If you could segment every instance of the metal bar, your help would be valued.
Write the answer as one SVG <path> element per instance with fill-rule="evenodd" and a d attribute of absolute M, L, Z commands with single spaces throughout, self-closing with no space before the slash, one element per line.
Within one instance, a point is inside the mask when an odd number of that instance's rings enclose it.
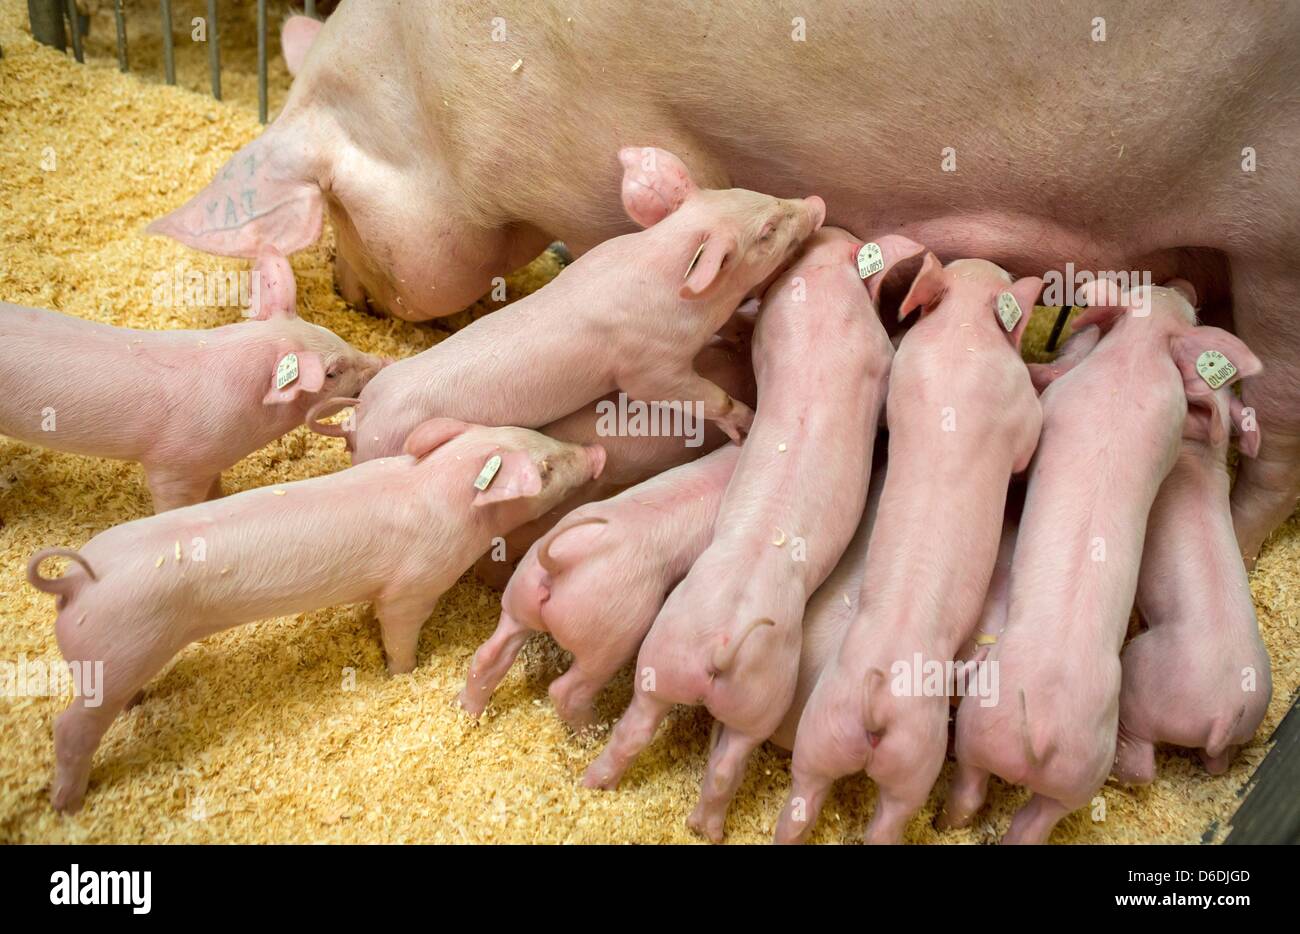
<path fill-rule="evenodd" d="M 305 11 L 306 15 L 313 18 L 317 18 L 315 0 L 305 0 Z"/>
<path fill-rule="evenodd" d="M 1061 307 L 1050 333 L 1046 346 L 1047 352 L 1053 352 L 1055 351 L 1064 326 L 1071 312 L 1073 306 L 1066 305 Z"/>
<path fill-rule="evenodd" d="M 218 19 L 216 0 L 207 0 L 207 39 L 211 86 L 213 95 L 216 100 L 221 100 L 221 86 L 220 53 Z"/>
<path fill-rule="evenodd" d="M 117 50 L 120 72 L 129 72 L 126 26 L 123 8 L 123 0 L 114 0 L 114 11 L 116 27 L 116 38 Z"/>
<path fill-rule="evenodd" d="M 258 63 L 258 77 L 259 121 L 263 124 L 267 124 L 268 108 L 267 77 L 268 73 L 267 50 L 267 19 L 266 0 L 257 0 Z"/>
<path fill-rule="evenodd" d="M 66 7 L 71 26 L 72 44 L 75 58 L 78 62 L 84 63 L 80 21 L 74 0 L 66 0 Z"/>
<path fill-rule="evenodd" d="M 28 0 L 29 19 L 34 39 L 42 43 L 54 47 L 62 51 L 66 50 L 66 37 L 63 6 L 58 0 Z"/>
<path fill-rule="evenodd" d="M 171 5 L 170 0 L 160 0 L 164 51 L 164 59 L 166 83 L 170 85 L 176 85 L 175 67 L 173 43 Z"/>

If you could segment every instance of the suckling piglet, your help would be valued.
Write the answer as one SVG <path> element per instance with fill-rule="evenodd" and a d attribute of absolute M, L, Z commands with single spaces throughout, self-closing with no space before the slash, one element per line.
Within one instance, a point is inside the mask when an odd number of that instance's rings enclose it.
<path fill-rule="evenodd" d="M 869 485 L 872 446 L 894 350 L 875 309 L 881 282 L 893 265 L 924 250 L 905 237 L 884 236 L 875 244 L 877 267 L 863 283 L 856 258 L 865 245 L 841 229 L 821 230 L 763 298 L 753 340 L 759 411 L 721 506 L 712 542 L 665 603 L 639 651 L 633 701 L 616 727 L 604 752 L 588 769 L 584 781 L 589 787 L 614 788 L 674 704 L 704 704 L 718 721 L 699 802 L 687 823 L 714 842 L 723 839 L 726 813 L 752 751 L 775 731 L 788 709 L 797 684 L 804 604 L 832 570 L 858 526 Z"/>
<path fill-rule="evenodd" d="M 899 311 L 903 315 L 921 307 L 923 316 L 902 338 L 891 372 L 887 405 L 889 469 L 870 543 L 857 614 L 815 686 L 800 719 L 794 749 L 792 789 L 776 829 L 778 842 L 798 842 L 810 832 L 834 780 L 862 769 L 876 782 L 879 797 L 865 836 L 869 843 L 901 843 L 906 824 L 927 799 L 945 758 L 954 659 L 979 622 L 999 548 L 1009 479 L 1028 466 L 1039 437 L 1042 412 L 1018 344 L 1043 281 L 1032 276 L 1015 282 L 1004 270 L 984 260 L 962 259 L 944 267 L 929 253 Z"/>
<path fill-rule="evenodd" d="M 503 590 L 517 562 L 537 540 L 577 507 L 607 498 L 711 452 L 729 440 L 712 422 L 694 422 L 683 432 L 673 433 L 671 423 L 658 425 L 671 430 L 654 435 L 610 432 L 609 413 L 617 411 L 618 399 L 612 394 L 540 429 L 544 434 L 569 443 L 599 443 L 606 449 L 607 461 L 601 477 L 587 484 L 547 514 L 514 530 L 478 561 L 474 568 L 480 579 Z M 755 391 L 748 330 L 742 322 L 727 339 L 714 340 L 695 357 L 697 371 L 747 406 L 755 402 Z"/>
<path fill-rule="evenodd" d="M 574 729 L 582 729 L 594 720 L 594 700 L 601 689 L 633 656 L 667 597 L 711 539 L 719 505 L 739 457 L 739 447 L 729 444 L 700 459 L 671 469 L 610 499 L 582 506 L 561 520 L 557 527 L 534 544 L 510 580 L 502 599 L 502 615 L 496 631 L 476 652 L 459 702 L 475 717 L 481 713 L 527 639 L 535 632 L 547 632 L 574 657 L 570 668 L 550 685 L 549 693 L 559 715 Z"/>
<path fill-rule="evenodd" d="M 33 555 L 27 573 L 33 586 L 57 596 L 56 636 L 65 660 L 103 664 L 102 703 L 94 707 L 81 695 L 57 718 L 54 729 L 56 764 L 51 796 L 57 810 L 76 810 L 86 790 L 93 753 L 117 713 L 184 646 L 224 629 L 261 619 L 296 614 L 342 603 L 373 601 L 391 673 L 412 670 L 419 631 L 442 595 L 496 536 L 537 516 L 601 472 L 604 449 L 564 444 L 527 429 L 474 427 L 451 419 L 434 419 L 419 425 L 406 441 L 406 454 L 377 460 L 334 474 L 240 494 L 120 525 L 97 535 L 78 551 L 48 549 Z M 60 579 L 40 576 L 40 562 L 57 554 L 73 561 Z"/>
<path fill-rule="evenodd" d="M 660 149 L 626 147 L 618 154 L 624 166 L 622 197 L 625 210 L 644 230 L 607 240 L 585 253 L 542 289 L 479 320 L 418 355 L 393 365 L 367 387 L 356 406 L 355 463 L 396 452 L 413 425 L 428 417 L 451 416 L 485 424 L 546 425 L 617 389 L 633 400 L 697 405 L 736 442 L 749 428 L 753 411 L 694 370 L 693 359 L 748 296 L 780 271 L 824 220 L 825 206 L 820 198 L 780 199 L 741 189 L 698 189 L 680 159 Z"/>
<path fill-rule="evenodd" d="M 987 661 L 998 666 L 1001 702 L 992 706 L 964 702 L 957 713 L 957 766 L 944 809 L 947 824 L 964 827 L 983 803 L 990 772 L 1034 791 L 1034 797 L 1015 816 L 1004 842 L 1046 842 L 1059 818 L 1091 801 L 1115 762 L 1121 681 L 1120 653 L 1137 586 L 1148 516 L 1159 490 L 1178 457 L 1182 437 L 1208 437 L 1220 407 L 1209 384 L 1226 385 L 1261 371 L 1259 360 L 1234 336 L 1213 327 L 1198 327 L 1183 284 L 1124 292 L 1107 283 L 1090 283 L 1082 290 L 1089 308 L 1075 323 L 1076 329 L 1097 325 L 1104 336 L 1076 366 L 1050 368 L 1056 377 L 1043 392 L 1044 428 L 1032 467 L 1011 571 L 1009 618 Z"/>
<path fill-rule="evenodd" d="M 1119 704 L 1119 730 L 1114 775 L 1129 783 L 1150 783 L 1155 777 L 1154 743 L 1165 743 L 1198 749 L 1206 768 L 1215 775 L 1225 771 L 1238 747 L 1250 740 L 1266 713 L 1272 690 L 1270 661 L 1259 632 L 1249 583 L 1236 541 L 1229 501 L 1230 482 L 1226 462 L 1231 424 L 1241 427 L 1239 449 L 1252 458 L 1260 445 L 1260 430 L 1229 387 L 1203 394 L 1207 409 L 1192 414 L 1206 421 L 1206 433 L 1184 438 L 1175 464 L 1159 490 L 1149 516 L 1137 587 L 1137 606 L 1147 629 L 1128 643 L 1121 654 L 1122 677 Z"/>
<path fill-rule="evenodd" d="M 325 328 L 301 320 L 295 313 L 295 282 L 286 258 L 268 249 L 260 255 L 254 270 L 259 281 L 257 319 L 207 330 L 148 331 L 114 327 L 56 313 L 0 303 L 0 434 L 61 451 L 140 462 L 143 466 L 157 513 L 220 496 L 220 472 L 301 424 L 308 408 L 320 399 L 361 390 L 385 363 L 380 358 L 359 352 Z"/>

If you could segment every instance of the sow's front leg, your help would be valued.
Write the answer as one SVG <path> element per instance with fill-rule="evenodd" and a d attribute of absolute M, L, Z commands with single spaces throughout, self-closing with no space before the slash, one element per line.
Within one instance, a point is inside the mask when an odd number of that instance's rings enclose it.
<path fill-rule="evenodd" d="M 1300 260 L 1285 269 L 1233 262 L 1234 290 L 1234 321 L 1236 334 L 1254 350 L 1264 364 L 1263 373 L 1243 383 L 1242 404 L 1253 410 L 1262 441 L 1257 458 L 1242 458 L 1231 498 L 1234 527 L 1243 554 L 1251 567 L 1269 535 L 1291 516 L 1300 500 L 1300 317 L 1293 300 L 1300 290 Z"/>

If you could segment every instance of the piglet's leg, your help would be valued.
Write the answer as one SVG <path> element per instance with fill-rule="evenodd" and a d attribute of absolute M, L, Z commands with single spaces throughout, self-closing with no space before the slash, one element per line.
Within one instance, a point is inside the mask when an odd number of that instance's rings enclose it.
<path fill-rule="evenodd" d="M 792 768 L 792 787 L 777 824 L 775 842 L 779 844 L 791 844 L 807 842 L 835 778 L 809 768 L 795 759 Z"/>
<path fill-rule="evenodd" d="M 419 597 L 385 598 L 377 599 L 375 608 L 381 631 L 381 637 L 386 654 L 388 671 L 392 675 L 408 673 L 415 669 L 418 638 L 423 625 L 432 614 L 438 598 L 431 600 L 424 596 Z"/>
<path fill-rule="evenodd" d="M 935 827 L 940 830 L 968 827 L 975 815 L 983 805 L 987 795 L 987 789 L 990 775 L 987 771 L 959 761 L 952 780 L 946 800 L 935 820 Z"/>
<path fill-rule="evenodd" d="M 1028 803 L 1015 814 L 1010 829 L 1000 842 L 1007 844 L 1047 844 L 1052 831 L 1061 818 L 1067 815 L 1070 809 L 1056 800 L 1036 793 Z"/>
<path fill-rule="evenodd" d="M 519 652 L 533 631 L 503 611 L 497 628 L 489 639 L 478 648 L 471 663 L 465 686 L 459 696 L 459 702 L 462 708 L 475 717 L 481 715 L 497 686 L 513 664 Z"/>
<path fill-rule="evenodd" d="M 692 371 L 687 371 L 682 374 L 643 376 L 620 380 L 620 386 L 631 398 L 646 402 L 658 402 L 677 401 L 683 403 L 692 417 L 701 409 L 704 418 L 714 422 L 738 445 L 750 429 L 754 415 L 753 411 L 741 401 L 737 400 L 716 384 Z"/>
<path fill-rule="evenodd" d="M 670 711 L 673 704 L 659 701 L 638 688 L 630 705 L 616 726 L 605 749 L 586 771 L 583 781 L 585 787 L 615 790 L 627 769 L 644 748 L 650 744 L 660 724 Z"/>
<path fill-rule="evenodd" d="M 743 780 L 749 757 L 761 741 L 732 728 L 718 724 L 715 728 L 716 743 L 712 748 L 698 804 L 686 822 L 692 830 L 715 843 L 721 843 L 725 835 L 725 822 L 729 806 Z"/>
<path fill-rule="evenodd" d="M 593 670 L 580 659 L 576 658 L 569 669 L 551 684 L 548 692 L 558 714 L 573 730 L 578 731 L 590 725 L 595 719 L 594 700 L 615 672 Z"/>
<path fill-rule="evenodd" d="M 74 812 L 80 809 L 88 785 L 93 754 L 111 723 L 125 705 L 124 701 L 110 703 L 107 699 L 98 707 L 88 706 L 80 695 L 55 721 L 54 732 L 55 756 L 55 770 L 51 793 L 51 804 L 58 811 Z"/>
<path fill-rule="evenodd" d="M 202 502 L 221 494 L 219 474 L 196 474 L 168 466 L 151 466 L 145 468 L 147 481 L 152 497 L 156 514 Z"/>
<path fill-rule="evenodd" d="M 1148 784 L 1155 780 L 1156 769 L 1154 745 L 1150 741 L 1134 735 L 1126 729 L 1121 720 L 1118 731 L 1115 762 L 1112 768 L 1112 774 L 1121 781 L 1127 784 Z"/>

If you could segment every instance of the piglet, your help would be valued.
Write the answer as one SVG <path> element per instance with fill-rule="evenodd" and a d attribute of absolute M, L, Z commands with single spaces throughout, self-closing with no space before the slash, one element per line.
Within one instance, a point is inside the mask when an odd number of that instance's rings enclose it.
<path fill-rule="evenodd" d="M 219 631 L 259 619 L 297 614 L 342 603 L 374 601 L 390 673 L 411 671 L 419 632 L 441 595 L 496 536 L 544 512 L 602 471 L 604 449 L 559 442 L 527 429 L 474 427 L 451 419 L 434 419 L 417 426 L 405 444 L 406 453 L 326 476 L 244 493 L 117 526 L 97 535 L 79 551 L 49 548 L 32 556 L 27 575 L 35 588 L 57 595 L 56 637 L 67 661 L 103 662 L 102 705 L 89 706 L 81 695 L 56 719 L 53 806 L 61 811 L 78 809 L 87 786 L 93 752 L 117 713 L 182 647 Z M 40 576 L 40 562 L 57 554 L 73 561 L 60 579 Z"/>
<path fill-rule="evenodd" d="M 1043 281 L 1032 276 L 1015 282 L 1004 270 L 983 260 L 959 260 L 944 267 L 929 253 L 900 309 L 900 317 L 920 307 L 923 317 L 903 336 L 891 373 L 887 406 L 889 470 L 868 552 L 858 614 L 817 681 L 800 720 L 794 749 L 792 790 L 777 827 L 778 843 L 805 840 L 835 779 L 864 769 L 879 787 L 876 808 L 866 832 L 867 843 L 901 843 L 907 823 L 928 797 L 946 756 L 951 685 L 942 679 L 935 690 L 932 672 L 955 672 L 954 659 L 978 624 L 999 549 L 1010 477 L 1029 466 L 1043 420 L 1038 398 L 1017 348 Z"/>
<path fill-rule="evenodd" d="M 790 261 L 805 239 L 821 226 L 826 208 L 820 197 L 785 200 L 741 189 L 700 190 L 676 156 L 658 149 L 628 147 L 619 152 L 624 168 L 622 199 L 629 217 L 646 229 L 605 241 L 577 259 L 544 288 L 477 321 L 424 352 L 391 367 L 365 389 L 356 407 L 355 463 L 395 452 L 414 424 L 431 416 L 452 416 L 486 424 L 546 425 L 617 389 L 635 401 L 701 404 L 704 418 L 714 421 L 737 443 L 750 426 L 752 411 L 694 369 L 693 359 L 750 293 L 759 289 Z"/>
<path fill-rule="evenodd" d="M 1060 817 L 1088 803 L 1104 782 L 1115 760 L 1121 680 L 1120 652 L 1135 594 L 1148 516 L 1161 485 L 1175 463 L 1183 436 L 1206 438 L 1219 408 L 1208 380 L 1222 386 L 1261 371 L 1260 362 L 1236 337 L 1213 327 L 1198 327 L 1182 283 L 1124 293 L 1108 282 L 1088 284 L 1082 291 L 1090 309 L 1075 322 L 1076 329 L 1097 325 L 1102 335 L 1092 351 L 1071 368 L 1056 366 L 1042 397 L 1045 425 L 1033 464 L 1011 570 L 1009 615 L 987 661 L 998 666 L 1000 702 L 993 706 L 964 702 L 957 713 L 957 767 L 944 808 L 946 824 L 964 827 L 983 803 L 990 772 L 1034 790 L 1034 797 L 1015 816 L 1004 842 L 1046 842 Z"/>
<path fill-rule="evenodd" d="M 675 703 L 705 705 L 718 721 L 699 803 L 687 823 L 715 843 L 723 838 L 726 814 L 752 751 L 778 728 L 797 687 L 804 604 L 834 567 L 859 524 L 869 484 L 872 444 L 894 351 L 875 308 L 881 282 L 894 264 L 922 253 L 924 248 L 902 237 L 886 236 L 873 245 L 877 265 L 863 283 L 857 260 L 865 245 L 843 230 L 828 227 L 812 239 L 797 262 L 770 288 L 762 303 L 754 337 L 754 358 L 759 397 L 758 415 L 720 509 L 712 542 L 668 599 L 640 648 L 634 697 L 601 756 L 586 770 L 585 785 L 613 789 Z"/>
<path fill-rule="evenodd" d="M 1227 387 L 1205 394 L 1206 411 L 1191 414 L 1206 419 L 1204 436 L 1185 437 L 1173 468 L 1161 486 L 1149 516 L 1137 587 L 1137 605 L 1147 629 L 1129 642 L 1121 654 L 1122 677 L 1119 704 L 1119 730 L 1114 775 L 1129 783 L 1150 783 L 1155 777 L 1154 743 L 1165 743 L 1198 749 L 1207 770 L 1217 775 L 1227 768 L 1237 748 L 1251 739 L 1267 711 L 1272 689 L 1269 658 L 1258 629 L 1250 587 L 1236 541 L 1229 500 L 1230 481 L 1226 464 L 1230 424 L 1246 425 L 1238 447 L 1250 458 L 1259 450 L 1260 430 L 1243 414 L 1239 398 Z"/>
<path fill-rule="evenodd" d="M 0 303 L 0 434 L 71 453 L 138 461 L 143 466 L 157 513 L 220 496 L 220 472 L 301 424 L 308 408 L 323 398 L 360 391 L 385 363 L 380 358 L 359 352 L 328 330 L 296 316 L 293 272 L 284 256 L 269 250 L 261 253 L 254 270 L 260 283 L 257 319 L 208 330 L 145 331 L 114 327 L 59 314 Z"/>
<path fill-rule="evenodd" d="M 728 445 L 696 461 L 671 469 L 608 500 L 587 505 L 566 516 L 555 529 L 534 544 L 512 577 L 502 599 L 502 615 L 495 633 L 476 651 L 459 703 L 477 717 L 533 632 L 547 632 L 575 657 L 567 672 L 551 684 L 549 692 L 558 714 L 576 731 L 594 720 L 594 700 L 599 691 L 633 656 L 667 597 L 711 540 L 718 508 L 739 456 L 739 447 Z"/>
<path fill-rule="evenodd" d="M 600 443 L 608 452 L 603 475 L 575 492 L 568 500 L 538 519 L 519 527 L 492 547 L 475 565 L 476 576 L 499 589 L 504 588 L 516 563 L 538 539 L 578 506 L 607 498 L 711 452 L 727 442 L 727 436 L 711 422 L 693 421 L 681 431 L 653 435 L 611 432 L 608 415 L 617 409 L 619 400 L 613 394 L 542 428 L 543 434 L 572 443 Z M 696 356 L 695 366 L 702 375 L 716 383 L 736 399 L 750 406 L 755 402 L 755 389 L 750 357 L 750 330 L 752 323 L 739 322 L 725 336 L 713 340 Z"/>

